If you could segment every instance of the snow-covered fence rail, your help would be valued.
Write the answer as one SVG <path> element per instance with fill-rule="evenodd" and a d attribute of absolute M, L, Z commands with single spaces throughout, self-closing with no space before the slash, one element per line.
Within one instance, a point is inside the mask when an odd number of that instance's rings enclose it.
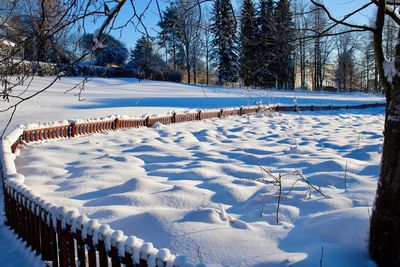
<path fill-rule="evenodd" d="M 118 230 L 113 230 L 107 225 L 101 225 L 98 221 L 89 219 L 75 210 L 51 204 L 24 185 L 24 176 L 17 173 L 14 162 L 15 156 L 14 152 L 20 144 L 43 140 L 72 137 L 99 132 L 128 128 L 150 127 L 157 123 L 168 124 L 223 117 L 228 116 L 252 114 L 267 111 L 307 111 L 349 109 L 358 109 L 385 106 L 380 103 L 352 106 L 270 106 L 266 107 L 262 106 L 234 108 L 215 110 L 204 110 L 180 114 L 175 112 L 171 115 L 141 118 L 119 117 L 113 117 L 92 121 L 84 121 L 78 120 L 70 122 L 53 123 L 46 127 L 35 126 L 19 127 L 2 140 L 0 148 L 1 156 L 1 169 L 6 221 L 7 225 L 34 251 L 45 261 L 51 262 L 53 266 L 65 267 L 70 266 L 114 266 L 153 266 L 157 267 L 166 266 L 178 267 L 187 266 L 194 266 L 187 262 L 185 257 L 171 255 L 168 249 L 155 249 L 152 244 L 132 236 L 128 237 Z"/>

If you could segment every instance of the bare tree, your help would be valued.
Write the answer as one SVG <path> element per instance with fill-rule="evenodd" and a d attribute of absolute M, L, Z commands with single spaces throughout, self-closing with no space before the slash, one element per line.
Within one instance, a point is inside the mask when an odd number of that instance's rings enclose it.
<path fill-rule="evenodd" d="M 94 51 L 104 48 L 103 37 L 112 30 L 121 30 L 129 24 L 134 25 L 137 30 L 147 34 L 147 29 L 142 20 L 147 8 L 141 13 L 137 11 L 135 2 L 131 0 L 116 0 L 100 2 L 93 0 L 84 1 L 72 0 L 5 0 L 6 4 L 2 1 L 0 17 L 0 32 L 3 43 L 7 42 L 11 44 L 6 55 L 0 56 L 0 71 L 1 89 L 0 96 L 8 103 L 0 112 L 10 112 L 9 121 L 3 130 L 2 137 L 11 121 L 19 105 L 47 90 L 71 68 Z M 90 51 L 68 61 L 62 60 L 48 60 L 46 53 L 49 52 L 49 47 L 60 48 L 57 42 L 62 34 L 71 29 L 80 32 L 86 33 L 86 25 L 95 22 L 98 27 L 93 36 L 94 48 Z M 37 75 L 43 74 L 43 69 L 52 69 L 52 73 L 55 77 L 45 86 L 39 90 L 32 93 L 27 90 L 21 93 L 14 92 L 14 88 L 24 84 L 29 88 L 29 82 Z M 132 15 L 120 26 L 116 21 L 117 16 L 123 7 Z M 27 52 L 34 47 L 34 51 L 28 59 Z M 25 25 L 32 25 L 31 28 Z M 43 61 L 48 62 L 43 65 Z"/>
<path fill-rule="evenodd" d="M 326 70 L 327 63 L 330 56 L 331 50 L 332 52 L 334 42 L 329 34 L 333 31 L 330 26 L 328 18 L 321 7 L 310 6 L 309 11 L 308 18 L 308 22 L 307 29 L 311 31 L 311 35 L 314 38 L 308 38 L 308 40 L 312 42 L 309 46 L 309 54 L 310 58 L 308 66 L 312 71 L 312 90 L 322 90 L 325 78 Z M 318 0 L 317 3 L 322 3 Z"/>
<path fill-rule="evenodd" d="M 394 62 L 390 62 L 386 60 L 384 50 L 383 36 L 385 21 L 389 16 L 397 25 L 400 25 L 400 16 L 398 12 L 399 1 L 391 0 L 372 0 L 361 6 L 348 14 L 342 18 L 335 18 L 324 5 L 314 0 L 310 1 L 319 8 L 322 8 L 334 25 L 343 25 L 351 28 L 351 30 L 359 32 L 366 31 L 372 32 L 374 37 L 374 52 L 381 85 L 385 91 L 387 104 L 386 109 L 383 150 L 380 175 L 376 197 L 371 219 L 369 247 L 372 258 L 381 266 L 400 266 L 400 261 L 400 190 L 400 81 L 400 30 L 397 37 L 397 42 L 395 52 Z M 349 18 L 372 5 L 376 5 L 377 9 L 374 26 L 360 25 L 348 22 Z"/>
<path fill-rule="evenodd" d="M 211 36 L 210 19 L 210 15 L 209 17 L 210 12 L 208 8 L 206 6 L 203 18 L 202 26 L 203 32 L 202 38 L 204 50 L 205 70 L 205 76 L 206 84 L 208 87 L 210 80 L 210 57 L 211 49 L 210 45 L 211 41 Z"/>
<path fill-rule="evenodd" d="M 295 64 L 296 68 L 295 73 L 295 82 L 297 79 L 298 72 L 300 72 L 300 89 L 305 91 L 306 87 L 306 61 L 307 57 L 306 48 L 307 41 L 306 37 L 307 33 L 307 25 L 306 12 L 307 6 L 303 0 L 299 0 L 294 3 L 294 12 L 295 16 L 294 17 L 297 34 L 298 34 L 297 39 L 297 48 L 295 51 Z"/>
<path fill-rule="evenodd" d="M 384 33 L 384 50 L 387 60 L 392 61 L 394 60 L 395 56 L 396 36 L 397 31 L 398 33 L 399 27 L 395 22 L 393 19 L 389 18 L 385 20 Z"/>
<path fill-rule="evenodd" d="M 337 53 L 337 63 L 336 76 L 338 88 L 341 91 L 349 91 L 357 87 L 357 83 L 355 78 L 356 70 L 356 65 L 355 52 L 359 45 L 359 38 L 352 32 L 346 32 L 346 33 L 335 36 L 335 41 Z M 339 31 L 346 31 L 346 28 L 344 28 Z"/>
<path fill-rule="evenodd" d="M 197 5 L 195 0 L 178 0 L 177 3 L 178 13 L 180 18 L 180 23 L 177 30 L 178 34 L 177 34 L 179 41 L 182 45 L 183 49 L 183 56 L 185 64 L 187 75 L 187 82 L 191 84 L 191 71 L 196 69 L 195 65 L 198 60 L 198 52 L 200 51 L 199 47 L 201 44 L 200 40 L 201 24 L 201 7 Z M 194 83 L 196 83 L 196 74 L 194 74 Z"/>
<path fill-rule="evenodd" d="M 363 85 L 362 86 L 366 92 L 371 92 L 378 93 L 377 84 L 378 86 L 377 76 L 375 75 L 376 71 L 374 56 L 373 37 L 371 33 L 365 33 L 362 38 L 361 42 L 360 51 L 361 55 L 362 81 Z"/>

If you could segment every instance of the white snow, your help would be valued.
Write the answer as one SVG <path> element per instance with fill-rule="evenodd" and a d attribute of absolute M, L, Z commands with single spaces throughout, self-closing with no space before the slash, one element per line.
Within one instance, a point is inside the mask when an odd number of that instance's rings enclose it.
<path fill-rule="evenodd" d="M 65 92 L 83 79 L 76 78 L 61 78 L 55 85 L 43 93 L 20 105 L 8 131 L 9 132 L 21 124 L 29 124 L 34 128 L 41 126 L 48 127 L 49 122 L 58 121 L 62 124 L 71 120 L 80 119 L 84 120 L 92 118 L 107 117 L 111 115 L 122 114 L 141 117 L 144 115 L 166 113 L 173 111 L 186 111 L 191 108 L 199 109 L 210 108 L 220 108 L 234 106 L 256 105 L 261 101 L 265 104 L 280 104 L 293 105 L 293 98 L 300 105 L 350 105 L 374 102 L 383 102 L 384 98 L 380 95 L 356 94 L 340 94 L 316 92 L 258 91 L 251 91 L 234 88 L 225 88 L 198 86 L 165 82 L 149 81 L 143 81 L 139 82 L 135 79 L 105 79 L 95 78 L 88 82 L 82 96 L 83 101 L 79 101 L 77 94 L 79 90 Z M 51 83 L 54 78 L 49 77 L 45 78 L 35 78 L 27 90 L 28 82 L 16 89 L 14 94 L 20 94 L 27 89 L 23 96 L 31 95 Z M 12 111 L 0 114 L 0 122 L 5 125 Z M 0 109 L 3 109 L 14 103 L 17 99 L 10 99 L 10 103 L 0 102 Z"/>
<path fill-rule="evenodd" d="M 323 113 L 276 114 L 272 117 L 250 116 L 250 121 L 243 117 L 178 124 L 155 128 L 142 128 L 81 137 L 74 139 L 33 144 L 21 149 L 20 156 L 16 159 L 18 171 L 26 175 L 26 184 L 55 204 L 78 208 L 81 212 L 129 235 L 135 235 L 153 243 L 155 247 L 166 247 L 175 253 L 187 256 L 189 261 L 198 262 L 197 246 L 203 256 L 206 264 L 229 265 L 281 265 L 294 264 L 302 266 L 319 264 L 321 246 L 324 246 L 324 265 L 333 266 L 338 262 L 348 266 L 369 264 L 367 253 L 368 210 L 373 201 L 378 174 L 381 151 L 383 120 L 383 108 L 368 111 Z M 279 223 L 275 221 L 278 189 L 257 180 L 268 176 L 260 170 L 259 166 L 269 167 L 274 174 L 292 172 L 299 169 L 308 180 L 329 197 L 323 197 L 313 190 L 309 195 L 307 184 L 298 181 L 292 191 L 287 193 L 298 177 L 287 177 L 283 182 L 283 197 L 280 204 Z M 350 169 L 347 173 L 347 193 L 343 187 L 346 161 Z"/>
<path fill-rule="evenodd" d="M 394 62 L 392 62 L 385 60 L 383 63 L 384 72 L 385 76 L 390 84 L 391 83 L 392 83 L 394 78 L 397 74 L 397 70 L 396 70 Z"/>
<path fill-rule="evenodd" d="M 355 266 L 371 264 L 367 252 L 368 210 L 373 201 L 379 169 L 384 115 L 382 109 L 326 112 L 305 112 L 301 114 L 270 114 L 203 121 L 127 130 L 31 144 L 21 147 L 16 160 L 18 175 L 13 184 L 45 205 L 54 214 L 68 214 L 63 221 L 73 222 L 73 228 L 82 229 L 82 236 L 89 234 L 106 241 L 107 246 L 118 243 L 119 253 L 125 250 L 133 253 L 136 263 L 141 256 L 152 260 L 166 259 L 168 266 L 189 262 L 231 266 L 265 265 L 269 266 L 286 265 L 306 266 L 319 265 L 321 246 L 324 246 L 324 266 L 350 265 Z M 210 88 L 162 82 L 138 82 L 133 79 L 95 79 L 88 84 L 82 102 L 72 93 L 63 94 L 78 79 L 63 79 L 55 87 L 21 107 L 8 132 L 20 124 L 32 123 L 27 128 L 43 126 L 52 121 L 63 123 L 79 117 L 83 121 L 92 118 L 127 115 L 131 118 L 176 111 L 187 112 L 189 108 L 199 109 L 258 104 L 259 100 L 267 104 L 332 105 L 348 105 L 382 101 L 383 97 L 363 94 L 340 94 L 267 91 L 250 92 L 232 88 Z M 275 221 L 277 204 L 277 188 L 259 180 L 268 178 L 268 174 L 262 172 L 260 167 L 270 168 L 274 175 L 291 173 L 297 169 L 314 185 L 328 196 L 324 197 L 310 189 L 304 181 L 299 181 L 289 190 L 299 177 L 287 175 L 282 184 L 284 194 L 280 202 L 279 223 Z M 36 79 L 27 93 L 31 93 L 50 82 L 50 78 Z M 3 159 L 12 172 L 17 173 L 12 167 L 15 156 L 6 148 L 2 148 L 6 155 Z M 344 170 L 346 165 L 350 166 L 347 172 L 347 191 L 344 190 Z M 175 259 L 169 251 L 153 249 L 166 247 L 180 256 Z M 8 118 L 2 112 L 0 119 L 4 124 Z M 78 217 L 72 208 L 87 216 Z M 25 177 L 25 185 L 21 185 L 21 177 Z M 5 257 L 0 250 L 0 260 Z"/>
<path fill-rule="evenodd" d="M 0 39 L 1 44 L 6 45 L 4 46 L 14 47 L 17 45 L 13 42 L 5 39 Z"/>

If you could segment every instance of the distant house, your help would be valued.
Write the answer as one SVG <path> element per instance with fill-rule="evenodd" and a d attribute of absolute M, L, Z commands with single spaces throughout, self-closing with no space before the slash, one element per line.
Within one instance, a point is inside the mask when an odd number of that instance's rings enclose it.
<path fill-rule="evenodd" d="M 15 43 L 8 40 L 4 38 L 0 39 L 0 57 L 3 58 L 10 54 L 11 50 L 17 45 Z"/>
<path fill-rule="evenodd" d="M 336 69 L 336 65 L 334 64 L 329 63 L 324 66 L 324 72 L 323 74 L 324 78 L 322 84 L 322 90 L 329 91 L 335 91 L 337 83 L 335 73 Z M 315 69 L 313 65 L 308 64 L 306 67 L 305 72 L 305 88 L 303 89 L 310 90 L 315 90 L 313 87 L 314 73 L 314 69 Z M 295 78 L 295 88 L 301 88 L 301 74 L 300 67 L 296 67 Z"/>

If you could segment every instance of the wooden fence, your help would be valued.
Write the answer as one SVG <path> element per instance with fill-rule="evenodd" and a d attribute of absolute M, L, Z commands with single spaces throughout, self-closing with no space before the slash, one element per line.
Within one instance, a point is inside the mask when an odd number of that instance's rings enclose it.
<path fill-rule="evenodd" d="M 120 255 L 117 244 L 111 245 L 111 250 L 106 250 L 105 240 L 99 240 L 95 246 L 93 236 L 89 234 L 83 239 L 81 227 L 72 232 L 72 225 L 67 223 L 63 226 L 61 220 L 36 203 L 17 190 L 4 186 L 4 200 L 6 220 L 8 226 L 16 233 L 18 237 L 25 241 L 32 251 L 41 256 L 42 260 L 50 263 L 54 266 L 64 267 L 71 266 L 107 267 L 105 266 L 119 267 L 123 264 L 128 267 L 135 266 L 148 266 L 148 262 L 150 255 L 144 252 L 140 254 L 140 259 L 139 263 L 134 263 L 132 253 L 126 251 L 124 255 Z M 167 262 L 157 259 L 155 266 L 166 266 Z"/>
<path fill-rule="evenodd" d="M 378 107 L 382 107 L 387 104 L 381 103 L 373 103 L 351 106 L 348 105 L 344 106 L 317 106 L 313 105 L 307 106 L 278 106 L 280 105 L 267 107 L 260 106 L 256 107 L 243 107 L 235 109 L 222 109 L 218 111 L 199 111 L 195 113 L 173 114 L 169 116 L 155 117 L 149 117 L 141 119 L 118 119 L 107 121 L 101 121 L 81 123 L 72 122 L 68 125 L 59 126 L 48 128 L 25 130 L 23 134 L 12 146 L 13 153 L 20 143 L 27 143 L 35 141 L 59 138 L 75 137 L 75 136 L 95 133 L 105 131 L 129 128 L 148 127 L 152 127 L 155 123 L 169 124 L 224 117 L 228 116 L 253 114 L 267 111 L 288 112 L 311 111 L 324 111 L 344 109 L 362 109 Z"/>
<path fill-rule="evenodd" d="M 53 213 L 38 200 L 26 194 L 26 190 L 21 190 L 7 182 L 7 174 L 2 166 L 2 174 L 6 223 L 31 249 L 45 261 L 59 267 L 74 266 L 104 267 L 106 266 L 119 267 L 123 265 L 128 266 L 149 266 L 150 254 L 145 251 L 139 253 L 139 260 L 135 262 L 132 253 L 128 250 L 121 256 L 119 248 L 121 244 L 112 243 L 110 248 L 106 250 L 105 240 L 99 239 L 96 245 L 92 234 L 82 235 L 83 224 L 73 229 L 71 223 L 65 222 L 65 218 L 60 217 Z M 35 141 L 71 137 L 105 131 L 128 128 L 150 127 L 157 123 L 168 124 L 238 115 L 252 114 L 268 110 L 273 111 L 305 111 L 370 108 L 384 106 L 384 104 L 377 103 L 354 106 L 300 106 L 246 107 L 235 109 L 226 109 L 207 111 L 199 111 L 195 113 L 178 114 L 174 113 L 170 116 L 156 117 L 149 117 L 142 119 L 119 119 L 80 123 L 74 122 L 64 125 L 47 128 L 24 130 L 22 135 L 11 146 L 11 151 L 15 152 L 18 145 Z M 155 257 L 155 267 L 167 266 L 167 261 L 162 257 Z M 180 267 L 187 266 L 174 263 L 172 266 Z"/>

